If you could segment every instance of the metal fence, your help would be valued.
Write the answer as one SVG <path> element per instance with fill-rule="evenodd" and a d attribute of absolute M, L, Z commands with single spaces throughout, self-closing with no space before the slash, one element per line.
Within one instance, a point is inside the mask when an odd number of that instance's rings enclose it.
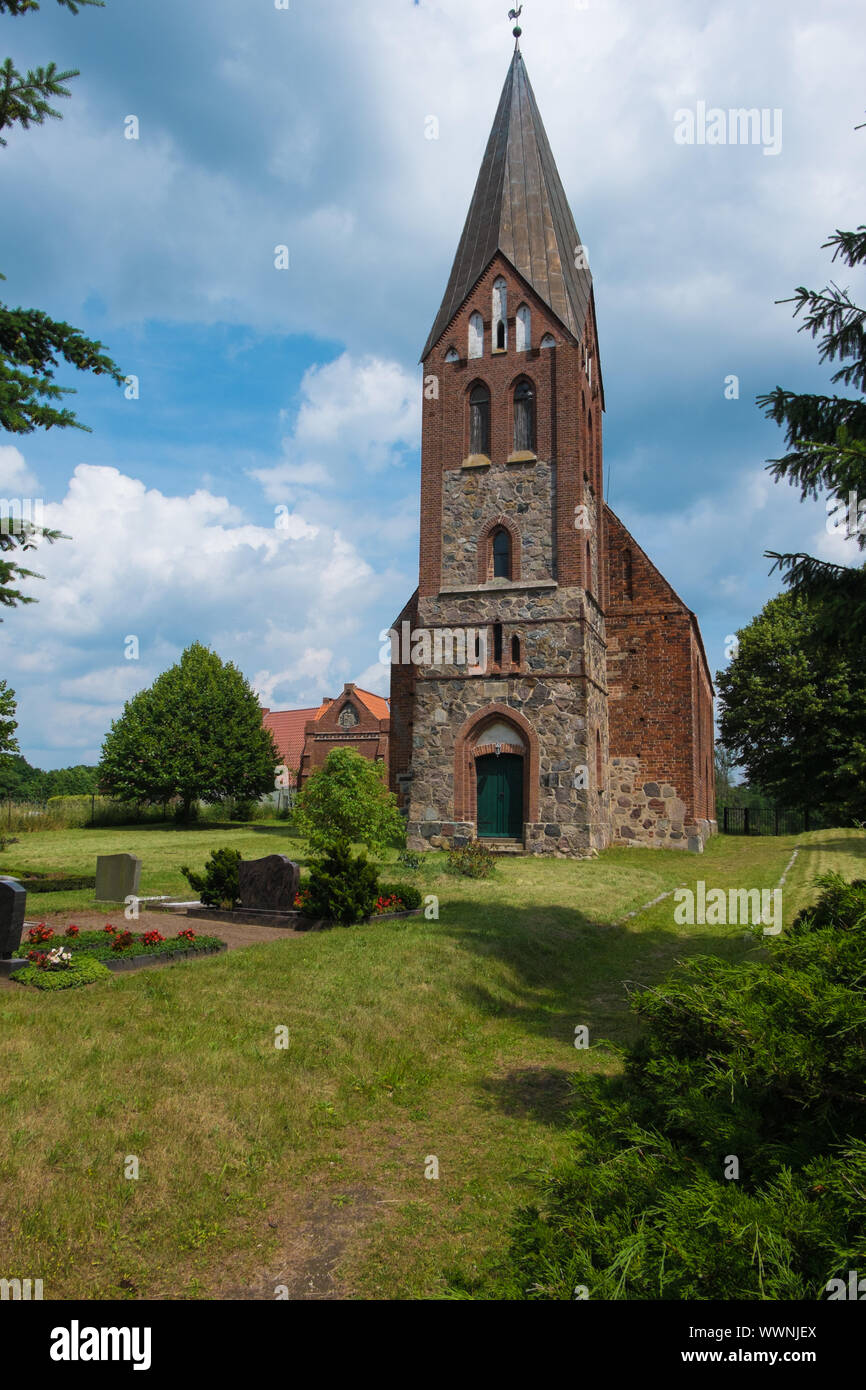
<path fill-rule="evenodd" d="M 791 835 L 810 830 L 810 808 L 793 810 L 780 808 L 738 807 L 720 807 L 719 826 L 722 833 L 732 835 Z"/>

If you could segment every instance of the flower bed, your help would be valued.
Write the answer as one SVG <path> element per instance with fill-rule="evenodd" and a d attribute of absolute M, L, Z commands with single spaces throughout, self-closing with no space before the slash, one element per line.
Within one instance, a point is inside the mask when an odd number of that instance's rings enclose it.
<path fill-rule="evenodd" d="M 46 968 L 34 962 L 15 972 L 11 977 L 13 981 L 45 991 L 67 990 L 85 986 L 103 980 L 111 978 L 111 973 L 103 963 L 88 955 L 81 955 L 78 960 L 73 959 L 69 965 L 62 968 Z"/>
<path fill-rule="evenodd" d="M 101 931 L 83 931 L 73 924 L 61 935 L 56 935 L 52 929 L 40 924 L 27 932 L 21 948 L 28 951 L 28 960 L 33 964 L 38 964 L 38 957 L 58 947 L 75 957 L 84 955 L 95 960 L 119 959 L 180 954 L 206 953 L 221 949 L 223 944 L 219 937 L 199 936 L 190 928 L 167 940 L 155 929 L 140 935 L 109 924 Z"/>

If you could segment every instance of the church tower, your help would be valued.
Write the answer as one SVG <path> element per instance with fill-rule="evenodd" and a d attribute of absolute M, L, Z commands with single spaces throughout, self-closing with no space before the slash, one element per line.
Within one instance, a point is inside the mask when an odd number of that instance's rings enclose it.
<path fill-rule="evenodd" d="M 391 710 L 392 777 L 407 814 L 410 847 L 442 847 L 476 837 L 537 854 L 584 854 L 610 842 L 609 744 L 605 617 L 607 576 L 603 490 L 602 421 L 604 406 L 592 278 L 518 45 L 511 63 L 447 288 L 423 353 L 424 381 L 419 589 L 395 625 Z"/>

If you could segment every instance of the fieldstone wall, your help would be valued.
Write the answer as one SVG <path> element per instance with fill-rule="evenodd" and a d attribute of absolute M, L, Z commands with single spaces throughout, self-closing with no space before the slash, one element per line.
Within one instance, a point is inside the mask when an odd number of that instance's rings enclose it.
<path fill-rule="evenodd" d="M 521 591 L 486 594 L 485 618 L 504 623 L 503 668 L 472 677 L 457 669 L 420 668 L 416 675 L 408 835 L 412 849 L 436 848 L 461 842 L 475 835 L 475 768 L 472 753 L 479 729 L 463 747 L 460 733 L 473 718 L 495 708 L 498 720 L 512 710 L 530 726 L 516 725 L 527 748 L 524 776 L 527 790 L 523 845 L 529 853 L 569 856 L 589 854 L 610 842 L 607 786 L 595 784 L 595 729 L 601 727 L 605 757 L 607 741 L 606 706 L 604 696 L 604 631 L 600 611 L 578 590 L 551 589 L 534 594 Z M 478 599 L 469 596 L 420 601 L 418 622 L 431 630 L 478 623 Z M 512 634 L 521 640 L 521 664 L 515 668 L 508 659 Z"/>
<path fill-rule="evenodd" d="M 713 830 L 710 821 L 688 819 L 686 803 L 678 796 L 676 788 L 670 784 L 645 781 L 641 769 L 641 760 L 634 757 L 612 757 L 610 767 L 613 842 L 683 849 L 700 853 Z"/>
<path fill-rule="evenodd" d="M 553 519 L 554 468 L 550 463 L 532 462 L 497 467 L 476 465 L 444 471 L 442 486 L 442 586 L 448 588 L 479 582 L 479 536 L 493 517 L 504 516 L 514 523 L 520 538 L 520 575 L 523 580 L 550 580 L 553 574 Z"/>

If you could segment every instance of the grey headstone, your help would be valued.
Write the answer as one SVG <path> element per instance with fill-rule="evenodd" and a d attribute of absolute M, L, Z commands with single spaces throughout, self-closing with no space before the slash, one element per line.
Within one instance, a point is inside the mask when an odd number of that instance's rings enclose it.
<path fill-rule="evenodd" d="M 300 882 L 300 867 L 285 856 L 274 855 L 255 861 L 243 861 L 239 866 L 239 899 L 242 907 L 249 910 L 274 911 L 292 911 Z"/>
<path fill-rule="evenodd" d="M 0 878 L 0 959 L 12 959 L 17 952 L 21 939 L 25 919 L 26 891 L 16 880 L 9 878 Z"/>
<path fill-rule="evenodd" d="M 139 886 L 142 865 L 142 861 L 133 855 L 123 853 L 97 858 L 95 896 L 96 901 L 120 903 L 125 901 L 127 897 L 137 895 Z"/>

